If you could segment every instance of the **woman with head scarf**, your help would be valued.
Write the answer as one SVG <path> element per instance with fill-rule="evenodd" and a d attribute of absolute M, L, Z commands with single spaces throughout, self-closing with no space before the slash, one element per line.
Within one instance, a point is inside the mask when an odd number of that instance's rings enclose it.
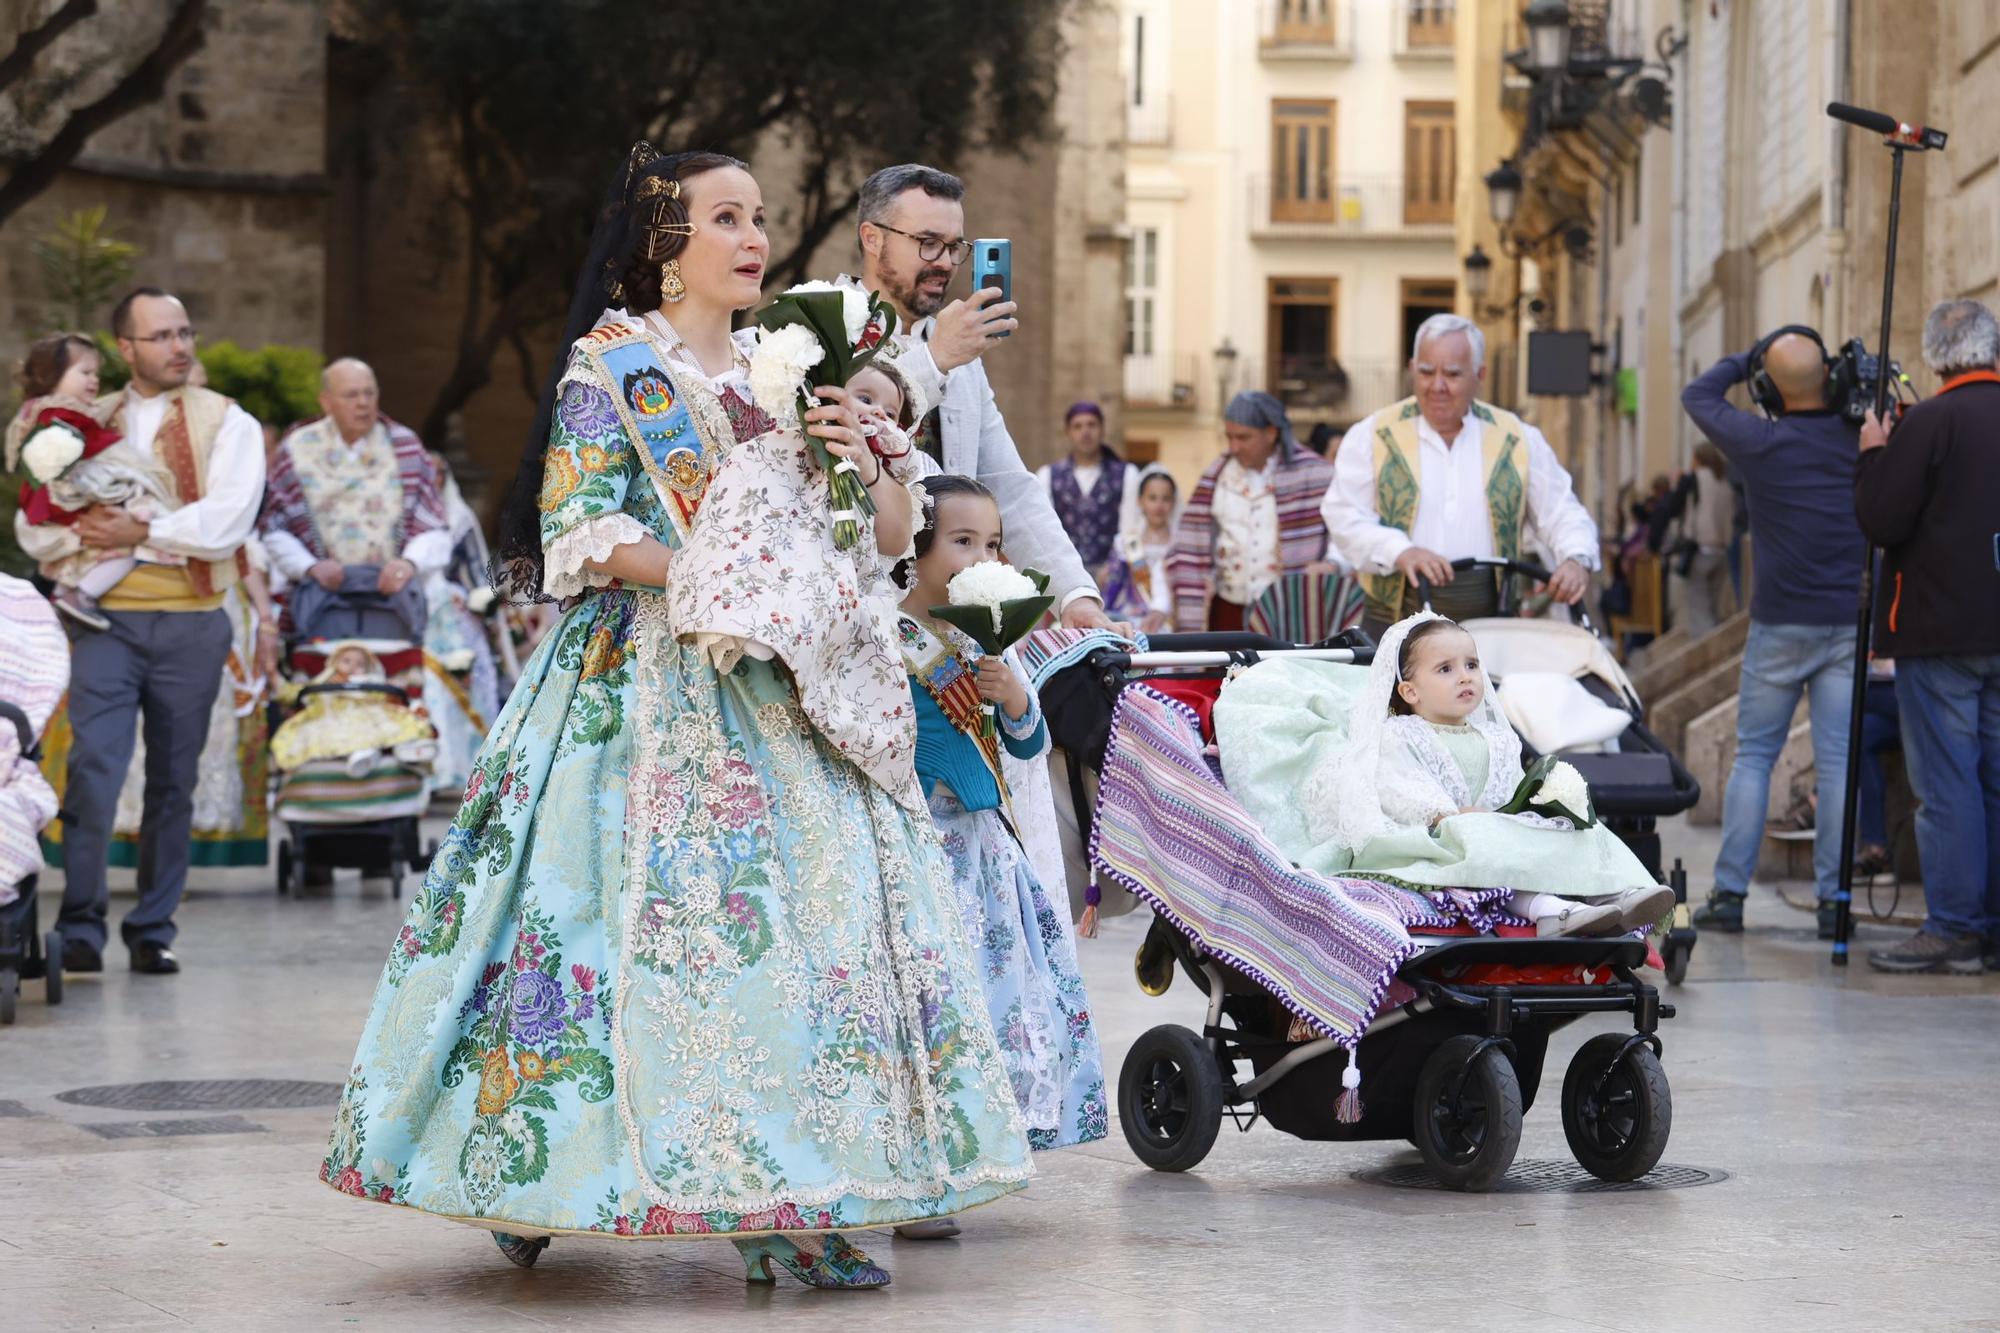
<path fill-rule="evenodd" d="M 1173 594 L 1175 627 L 1181 631 L 1242 629 L 1245 608 L 1284 574 L 1325 568 L 1328 534 L 1318 509 L 1333 478 L 1333 465 L 1298 444 L 1281 401 L 1264 391 L 1245 391 L 1234 396 L 1224 413 L 1226 452 L 1203 473 L 1179 518 L 1166 568 Z"/>
<path fill-rule="evenodd" d="M 889 1278 L 842 1234 L 952 1214 L 1018 1189 L 1030 1174 L 1029 1149 L 939 841 L 916 781 L 880 781 L 808 715 L 795 669 L 747 652 L 726 667 L 670 619 L 670 592 L 691 577 L 681 562 L 714 540 L 716 487 L 746 459 L 798 471 L 811 456 L 780 402 L 758 403 L 749 359 L 757 334 L 730 332 L 735 312 L 758 302 L 769 251 L 758 184 L 741 161 L 709 153 L 659 154 L 640 144 L 612 185 L 572 303 L 565 344 L 501 525 L 498 561 L 511 588 L 566 600 L 564 613 L 525 666 L 478 757 L 461 806 L 393 947 L 341 1103 L 321 1178 L 343 1193 L 486 1227 L 512 1262 L 529 1266 L 553 1238 L 731 1238 L 758 1282 L 780 1267 L 816 1287 L 883 1286 Z M 802 617 L 868 615 L 860 547 L 807 569 L 707 571 L 702 588 L 728 599 L 782 580 Z M 823 389 L 802 430 L 855 453 L 866 445 L 843 391 Z M 900 366 L 912 389 L 934 402 L 942 381 L 921 345 Z M 769 525 L 799 526 L 774 507 L 740 541 L 789 549 Z M 909 695 L 894 649 L 882 669 Z M 860 660 L 821 669 L 864 673 Z"/>

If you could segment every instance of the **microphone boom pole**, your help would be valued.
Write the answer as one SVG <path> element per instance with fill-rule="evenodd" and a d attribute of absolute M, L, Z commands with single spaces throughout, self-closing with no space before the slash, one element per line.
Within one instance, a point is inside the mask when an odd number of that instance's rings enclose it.
<path fill-rule="evenodd" d="M 1854 667 L 1850 704 L 1840 851 L 1840 885 L 1836 896 L 1835 929 L 1831 961 L 1837 968 L 1848 965 L 1852 920 L 1852 898 L 1861 754 L 1860 743 L 1864 718 L 1874 607 L 1874 574 L 1878 550 L 1869 542 L 1861 574 Z M 1883 134 L 1892 155 L 1892 180 L 1888 224 L 1874 415 L 1886 426 L 1890 370 L 1889 349 L 1904 160 L 1907 151 L 1943 150 L 1947 137 L 1945 131 L 1902 123 L 1887 114 L 1833 102 L 1825 110 L 1832 118 Z"/>

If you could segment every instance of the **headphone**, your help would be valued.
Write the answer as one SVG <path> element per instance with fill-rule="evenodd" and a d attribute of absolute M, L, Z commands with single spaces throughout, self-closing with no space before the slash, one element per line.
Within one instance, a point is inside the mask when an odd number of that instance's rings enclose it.
<path fill-rule="evenodd" d="M 1755 344 L 1750 353 L 1751 376 L 1748 391 L 1752 402 L 1774 418 L 1785 411 L 1783 397 L 1763 367 L 1763 361 L 1769 346 L 1780 337 L 1795 334 L 1811 339 L 1819 348 L 1823 367 L 1830 368 L 1832 364 L 1822 337 L 1814 328 L 1798 325 L 1785 325 L 1767 334 Z"/>

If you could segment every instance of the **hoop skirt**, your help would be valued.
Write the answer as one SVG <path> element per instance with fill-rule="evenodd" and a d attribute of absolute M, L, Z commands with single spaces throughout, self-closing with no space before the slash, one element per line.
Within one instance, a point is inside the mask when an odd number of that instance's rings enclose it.
<path fill-rule="evenodd" d="M 950 1214 L 1017 1190 L 1033 1168 L 935 830 L 834 750 L 807 722 L 786 672 L 748 657 L 724 675 L 668 632 L 666 599 L 657 593 L 605 588 L 582 597 L 531 658 L 481 751 L 456 816 L 391 951 L 340 1107 L 321 1177 L 341 1191 L 515 1234 L 585 1233 L 644 1238 L 875 1226 Z M 631 522 L 674 546 L 682 530 L 658 474 L 610 402 L 631 374 L 609 374 L 583 339 L 566 378 L 543 500 L 545 540 Z M 628 330 L 621 346 L 681 397 L 713 392 L 652 337 Z M 712 456 L 732 443 L 701 432 Z"/>

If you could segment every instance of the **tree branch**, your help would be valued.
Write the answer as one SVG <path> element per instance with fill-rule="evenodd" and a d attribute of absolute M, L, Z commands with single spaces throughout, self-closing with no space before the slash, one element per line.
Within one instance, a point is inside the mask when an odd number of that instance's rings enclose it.
<path fill-rule="evenodd" d="M 782 279 L 786 287 L 808 280 L 807 268 L 819 247 L 857 208 L 860 194 L 858 186 L 835 204 L 826 200 L 824 180 L 815 183 L 809 192 L 818 195 L 818 208 L 804 219 L 798 241 L 784 257 L 772 263 L 770 271 Z"/>
<path fill-rule="evenodd" d="M 100 100 L 73 112 L 40 153 L 14 169 L 0 189 L 0 224 L 47 187 L 79 155 L 92 134 L 136 109 L 162 97 L 168 76 L 202 46 L 207 0 L 181 0 L 153 49 Z"/>
<path fill-rule="evenodd" d="M 67 30 L 86 18 L 94 17 L 97 11 L 97 0 L 65 0 L 64 4 L 39 26 L 22 34 L 14 47 L 0 62 L 0 91 L 3 91 L 26 74 L 37 56 Z"/>

